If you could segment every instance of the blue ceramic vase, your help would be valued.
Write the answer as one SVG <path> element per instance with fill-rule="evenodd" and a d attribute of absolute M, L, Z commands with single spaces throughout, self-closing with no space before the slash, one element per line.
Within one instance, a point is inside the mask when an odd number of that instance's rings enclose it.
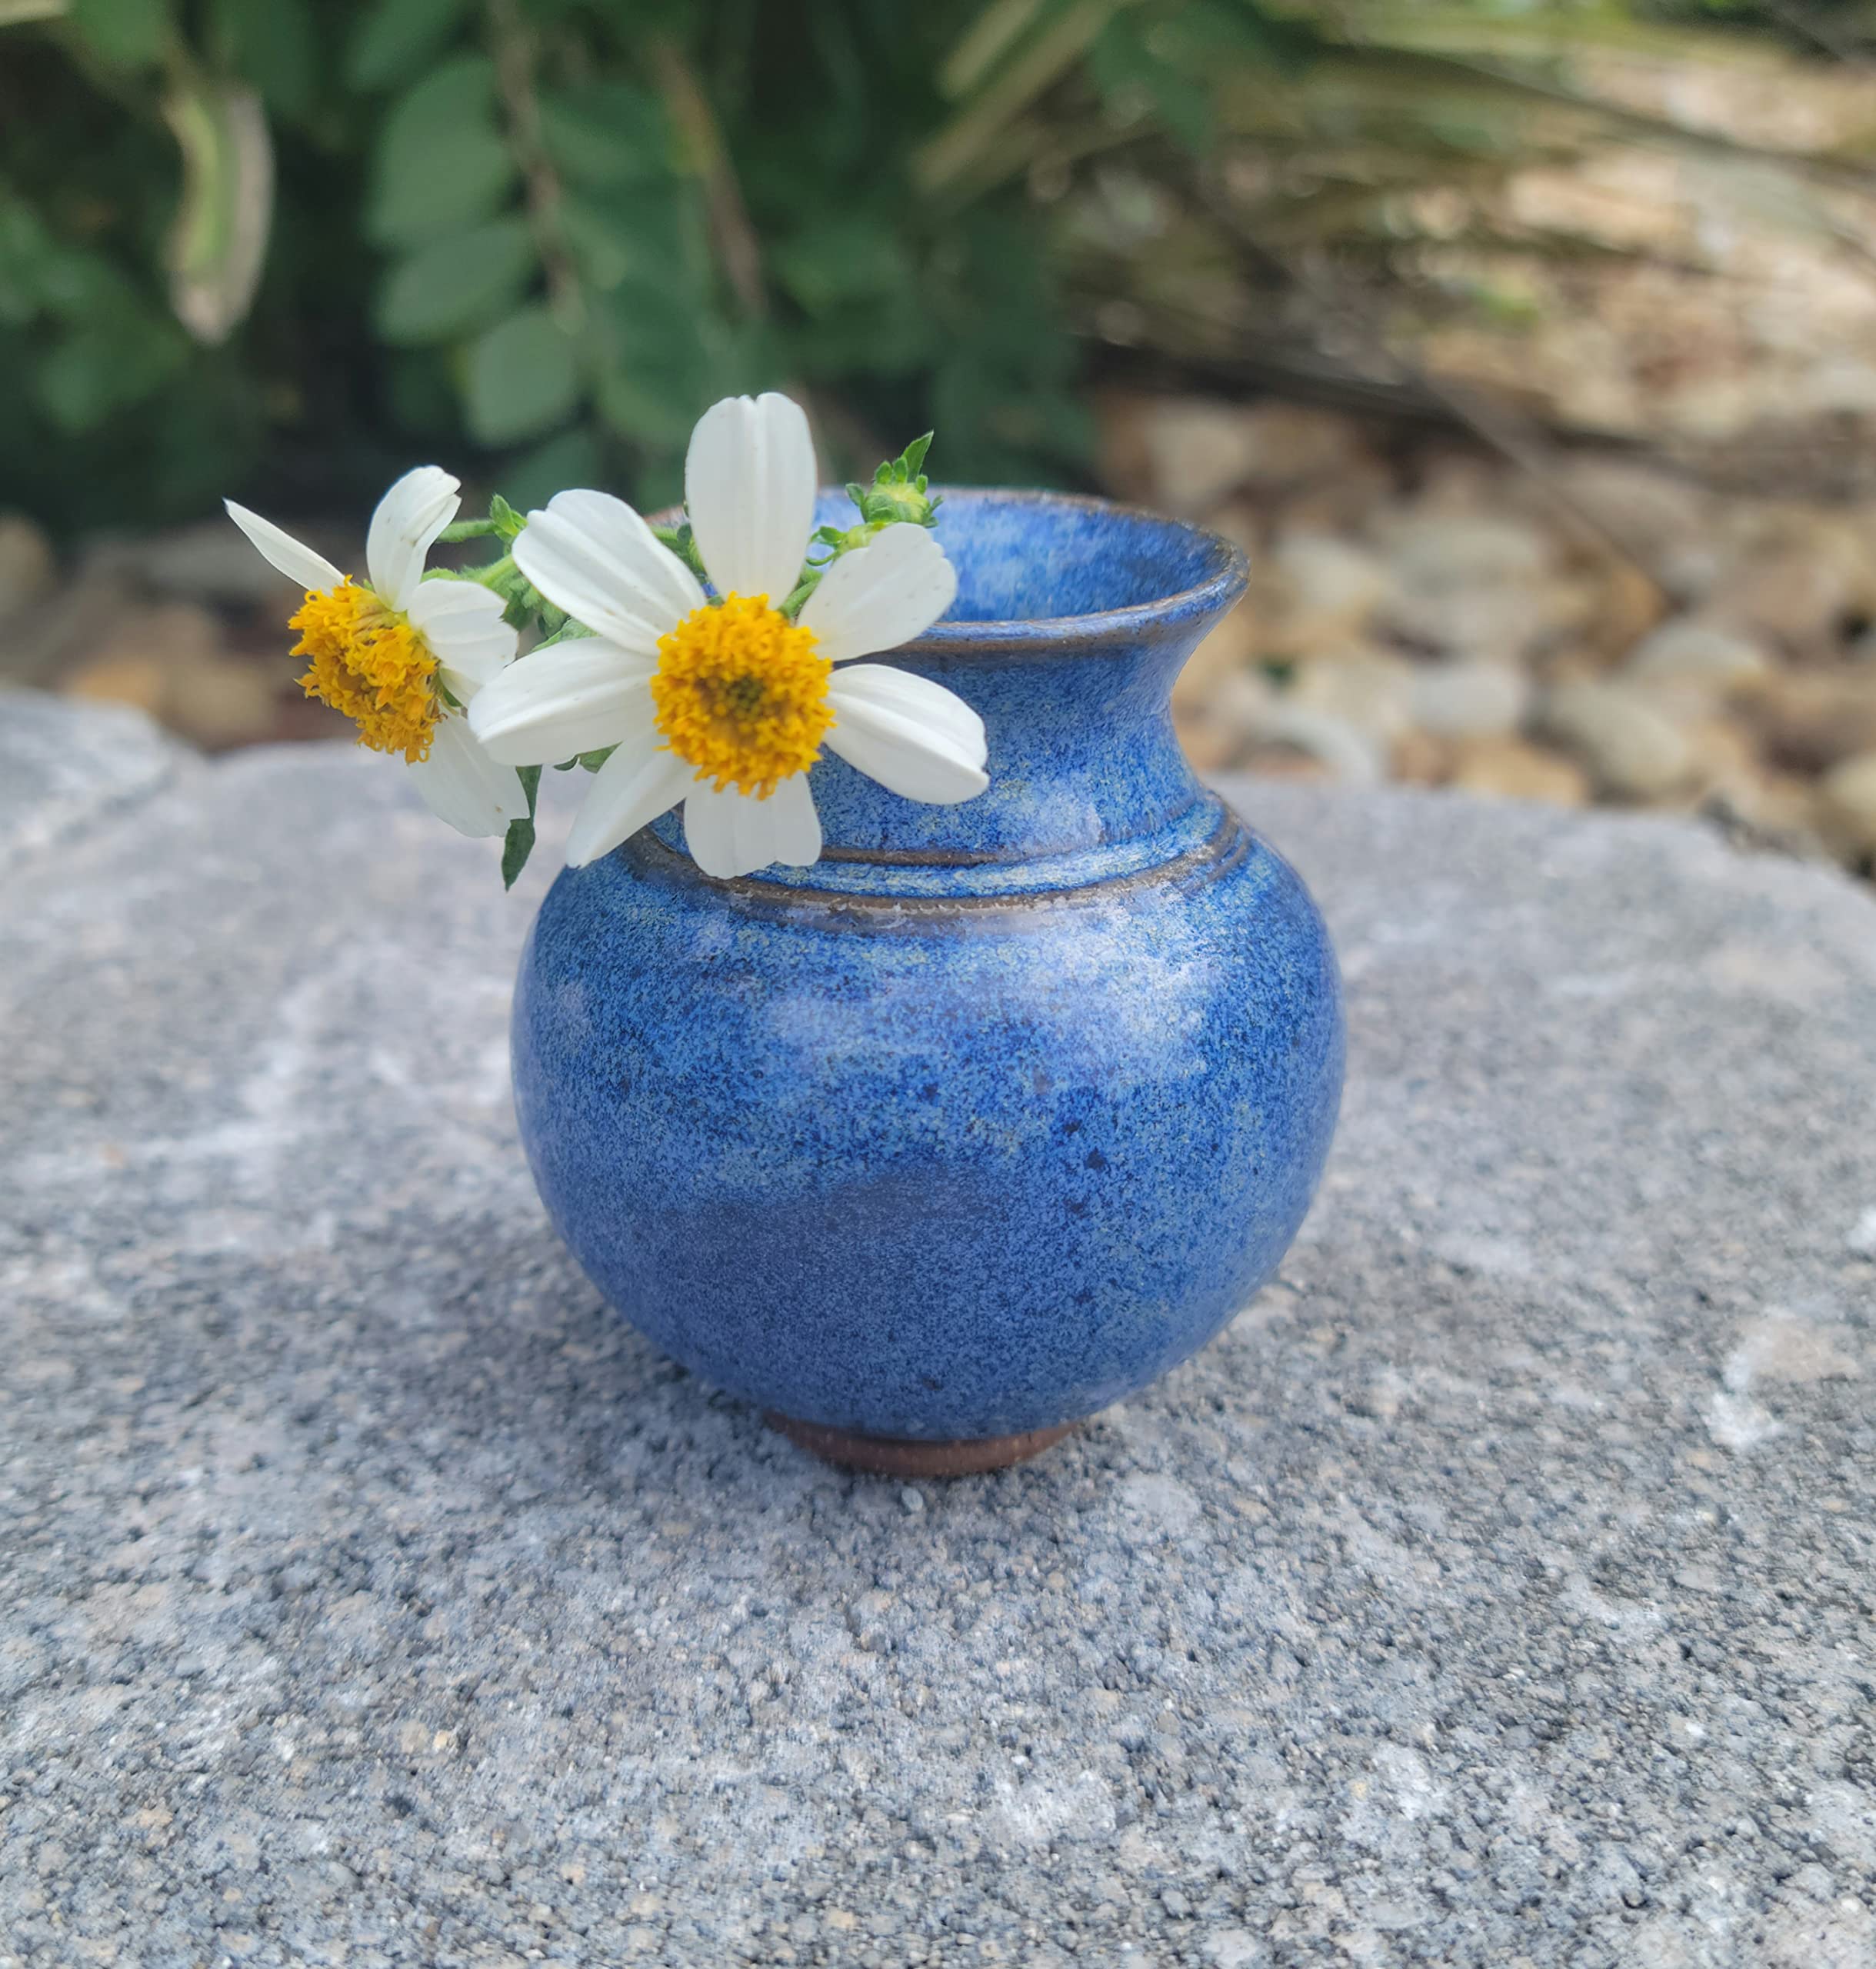
<path fill-rule="evenodd" d="M 1294 870 L 1196 780 L 1175 739 L 1168 700 L 1181 665 L 1244 588 L 1243 557 L 1226 541 L 1185 525 L 1093 500 L 1021 493 L 951 491 L 937 528 L 960 578 L 948 619 L 884 660 L 935 678 L 975 706 L 988 727 L 989 791 L 957 807 L 908 803 L 828 755 L 811 772 L 828 847 L 820 864 L 719 881 L 695 868 L 674 814 L 552 887 L 525 948 L 512 1022 L 521 1135 L 552 1222 L 603 1294 L 645 1335 L 705 1380 L 758 1404 L 800 1441 L 839 1461 L 914 1474 L 990 1468 L 1029 1454 L 1203 1347 L 1274 1271 L 1309 1207 L 1337 1117 L 1344 1054 L 1338 972 L 1318 911 Z"/>

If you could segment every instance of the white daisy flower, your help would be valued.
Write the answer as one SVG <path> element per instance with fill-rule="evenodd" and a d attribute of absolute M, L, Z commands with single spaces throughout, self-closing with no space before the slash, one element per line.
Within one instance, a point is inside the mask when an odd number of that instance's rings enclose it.
<path fill-rule="evenodd" d="M 225 508 L 267 561 L 307 591 L 303 605 L 288 621 L 302 638 L 292 653 L 310 658 L 303 689 L 355 720 L 363 745 L 404 755 L 418 793 L 438 816 L 467 836 L 497 836 L 529 812 L 525 793 L 513 768 L 495 761 L 475 739 L 465 712 L 470 702 L 515 656 L 517 632 L 505 621 L 502 598 L 472 580 L 422 580 L 427 554 L 459 509 L 459 481 L 437 467 L 421 466 L 403 475 L 384 495 L 371 520 L 365 551 L 369 585 L 357 585 L 314 550 L 275 525 L 230 500 Z"/>
<path fill-rule="evenodd" d="M 511 552 L 534 587 L 595 635 L 535 653 L 488 686 L 471 706 L 471 725 L 493 757 L 518 765 L 555 763 L 587 751 L 615 748 L 595 776 L 568 843 L 571 866 L 593 861 L 681 801 L 690 852 L 705 874 L 728 878 L 775 863 L 805 866 L 820 857 L 822 831 L 805 775 L 824 745 L 895 793 L 921 803 L 954 804 L 987 787 L 984 724 L 963 701 L 934 681 L 886 666 L 852 661 L 915 638 L 941 616 L 955 595 L 955 572 L 927 528 L 898 523 L 833 562 L 793 622 L 778 608 L 796 586 L 813 527 L 818 474 L 807 420 L 797 404 L 775 394 L 721 401 L 698 421 L 686 458 L 686 495 L 692 533 L 718 601 L 628 504 L 594 490 L 565 491 L 530 516 Z"/>

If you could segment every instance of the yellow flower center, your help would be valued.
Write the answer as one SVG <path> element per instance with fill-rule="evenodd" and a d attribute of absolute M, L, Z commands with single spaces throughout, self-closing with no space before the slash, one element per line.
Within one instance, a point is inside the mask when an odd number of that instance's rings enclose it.
<path fill-rule="evenodd" d="M 818 652 L 814 631 L 791 623 L 763 597 L 731 595 L 721 605 L 700 607 L 659 639 L 659 666 L 650 684 L 658 726 L 670 749 L 721 792 L 728 785 L 766 799 L 780 781 L 808 769 L 835 719 L 827 695 L 832 664 Z"/>
<path fill-rule="evenodd" d="M 405 617 L 389 609 L 372 590 L 355 585 L 348 578 L 329 591 L 308 591 L 304 604 L 288 623 L 302 637 L 292 654 L 308 657 L 311 666 L 300 681 L 305 693 L 341 711 L 358 724 L 359 743 L 385 753 L 401 753 L 410 764 L 427 758 L 442 708 L 436 693 L 435 656 Z"/>

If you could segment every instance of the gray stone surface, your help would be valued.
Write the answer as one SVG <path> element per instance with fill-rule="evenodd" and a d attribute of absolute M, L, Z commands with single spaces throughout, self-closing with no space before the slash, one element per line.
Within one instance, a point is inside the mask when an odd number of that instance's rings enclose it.
<path fill-rule="evenodd" d="M 1871 1337 L 1876 1247 L 1876 902 L 1830 872 L 1735 855 L 1691 825 L 1264 785 L 1242 798 L 1315 883 L 1341 940 L 1354 1034 L 1347 1116 L 1323 1198 L 1282 1276 L 1207 1354 L 1030 1468 L 916 1490 L 822 1468 L 660 1358 L 605 1311 L 548 1232 L 516 1150 L 506 1104 L 504 1004 L 528 899 L 501 897 L 487 846 L 448 835 L 375 758 L 312 748 L 158 772 L 44 835 L 9 771 L 0 1230 L 0 1959 L 9 1964 L 1372 1964 L 1857 1969 L 1876 1961 Z M 121 721 L 67 734 L 119 748 Z"/>
<path fill-rule="evenodd" d="M 122 706 L 85 705 L 37 691 L 0 688 L 0 874 L 118 809 L 131 808 L 198 762 L 196 755 L 170 738 L 138 711 Z"/>

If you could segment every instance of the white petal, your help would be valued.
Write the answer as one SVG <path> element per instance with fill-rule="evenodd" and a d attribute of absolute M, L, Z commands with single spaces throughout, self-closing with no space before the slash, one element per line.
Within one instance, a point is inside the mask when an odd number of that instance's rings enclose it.
<path fill-rule="evenodd" d="M 805 774 L 779 784 L 767 801 L 731 789 L 720 793 L 693 781 L 685 797 L 685 835 L 693 858 L 704 873 L 721 879 L 742 875 L 778 861 L 790 866 L 805 866 L 818 859 L 822 841 L 820 824 Z"/>
<path fill-rule="evenodd" d="M 408 767 L 420 796 L 438 817 L 465 835 L 478 838 L 504 835 L 510 821 L 526 817 L 528 810 L 525 791 L 513 768 L 495 762 L 475 741 L 465 718 L 446 715 L 435 729 L 429 758 Z"/>
<path fill-rule="evenodd" d="M 686 505 L 695 538 L 711 579 L 720 595 L 765 595 L 778 607 L 797 584 L 812 528 L 817 475 L 811 438 L 802 408 L 785 396 L 769 392 L 760 397 L 725 398 L 706 411 L 693 431 L 685 464 Z"/>
<path fill-rule="evenodd" d="M 624 741 L 595 775 L 567 840 L 566 858 L 568 866 L 582 866 L 602 856 L 681 801 L 694 781 L 694 768 L 663 747 L 660 734 L 649 727 Z"/>
<path fill-rule="evenodd" d="M 951 743 L 971 765 L 981 768 L 987 761 L 987 740 L 983 719 L 963 698 L 928 678 L 891 665 L 855 663 L 838 670 L 831 680 L 828 695 L 838 712 L 842 706 L 850 707 L 854 718 L 863 720 L 868 711 L 895 713 L 925 725 Z"/>
<path fill-rule="evenodd" d="M 643 518 L 622 500 L 595 491 L 576 489 L 555 495 L 545 509 L 533 511 L 511 550 L 516 563 L 529 581 L 560 609 L 618 646 L 645 656 L 655 656 L 658 639 L 706 600 L 701 586 L 681 560 L 659 543 Z"/>
<path fill-rule="evenodd" d="M 933 534 L 921 525 L 903 521 L 888 527 L 865 545 L 835 561 L 800 611 L 800 624 L 815 631 L 822 654 L 835 663 L 891 649 L 920 635 L 943 615 L 956 595 L 957 575 Z"/>
<path fill-rule="evenodd" d="M 415 468 L 394 483 L 376 507 L 368 532 L 366 559 L 371 584 L 375 591 L 395 610 L 407 610 L 417 588 L 429 549 L 459 509 L 459 481 L 437 466 Z"/>
<path fill-rule="evenodd" d="M 345 578 L 341 571 L 320 555 L 269 521 L 230 500 L 224 500 L 225 510 L 269 564 L 305 591 L 323 591 L 335 587 Z"/>
<path fill-rule="evenodd" d="M 818 861 L 822 846 L 822 831 L 807 775 L 804 773 L 778 783 L 768 801 L 755 803 L 759 812 L 753 825 L 768 828 L 774 861 L 789 867 L 805 867 Z"/>
<path fill-rule="evenodd" d="M 491 680 L 515 655 L 518 632 L 503 619 L 505 606 L 501 596 L 472 581 L 434 578 L 420 582 L 408 606 L 408 618 L 425 638 L 442 668 L 445 683 L 460 702 L 466 705 L 480 686 Z"/>
<path fill-rule="evenodd" d="M 837 721 L 825 740 L 827 748 L 901 797 L 928 804 L 956 804 L 981 793 L 989 783 L 983 769 L 986 750 L 981 719 L 953 694 L 928 680 L 884 666 L 865 665 L 838 672 L 829 691 Z"/>
<path fill-rule="evenodd" d="M 621 741 L 655 724 L 655 710 L 647 685 L 655 666 L 602 639 L 589 638 L 537 651 L 511 665 L 476 693 L 468 710 L 471 728 L 492 755 L 507 763 L 551 765 Z"/>

